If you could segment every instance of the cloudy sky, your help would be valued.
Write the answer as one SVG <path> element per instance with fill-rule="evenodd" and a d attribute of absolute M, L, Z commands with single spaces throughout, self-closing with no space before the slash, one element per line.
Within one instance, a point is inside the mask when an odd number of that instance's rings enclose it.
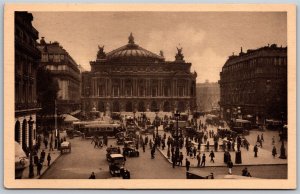
<path fill-rule="evenodd" d="M 203 82 L 208 79 L 211 83 L 219 80 L 219 73 L 222 67 L 228 58 L 233 53 L 238 54 L 242 46 L 244 50 L 257 48 L 274 43 L 280 46 L 286 46 L 287 42 L 287 18 L 286 13 L 282 12 L 184 12 L 186 13 L 170 12 L 167 13 L 159 12 L 61 12 L 33 12 L 34 19 L 33 24 L 38 31 L 40 38 L 44 36 L 47 42 L 52 41 L 57 41 L 67 50 L 77 63 L 82 65 L 86 70 L 90 70 L 89 61 L 95 60 L 98 48 L 97 45 L 105 45 L 105 53 L 127 44 L 130 32 L 134 34 L 135 43 L 144 48 L 158 54 L 163 49 L 166 60 L 174 61 L 177 46 L 183 47 L 183 52 L 186 62 L 192 62 L 192 71 L 196 71 L 198 75 L 197 82 Z"/>

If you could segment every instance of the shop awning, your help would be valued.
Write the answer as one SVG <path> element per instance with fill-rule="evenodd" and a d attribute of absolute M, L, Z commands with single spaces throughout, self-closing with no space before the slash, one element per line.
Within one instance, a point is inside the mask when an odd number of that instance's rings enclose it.
<path fill-rule="evenodd" d="M 63 114 L 64 122 L 73 122 L 78 121 L 80 120 L 75 117 L 71 115 L 67 114 Z"/>
<path fill-rule="evenodd" d="M 77 110 L 75 111 L 74 111 L 70 113 L 69 114 L 73 116 L 81 112 L 81 110 Z"/>

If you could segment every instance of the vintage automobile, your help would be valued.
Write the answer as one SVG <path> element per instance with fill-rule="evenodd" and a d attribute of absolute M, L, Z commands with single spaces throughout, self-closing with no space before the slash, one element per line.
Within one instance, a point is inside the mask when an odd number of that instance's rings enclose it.
<path fill-rule="evenodd" d="M 136 147 L 131 147 L 133 146 L 129 147 L 124 147 L 123 150 L 123 154 L 124 156 L 133 157 L 139 157 L 139 151 L 134 148 Z"/>
<path fill-rule="evenodd" d="M 109 163 L 109 171 L 112 176 L 120 176 L 122 175 L 121 170 L 124 169 L 125 161 L 125 159 L 123 155 L 121 154 L 110 154 L 110 157 L 111 159 Z"/>
<path fill-rule="evenodd" d="M 110 163 L 111 159 L 111 155 L 114 154 L 120 154 L 120 148 L 116 147 L 109 147 L 105 150 L 107 151 L 106 155 L 107 161 L 109 161 Z"/>
<path fill-rule="evenodd" d="M 61 143 L 61 152 L 62 154 L 67 152 L 70 153 L 71 153 L 71 143 L 67 141 L 65 141 Z"/>

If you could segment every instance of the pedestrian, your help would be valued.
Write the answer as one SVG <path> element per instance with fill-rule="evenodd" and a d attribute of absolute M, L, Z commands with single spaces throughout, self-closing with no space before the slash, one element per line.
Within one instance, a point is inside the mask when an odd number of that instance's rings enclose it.
<path fill-rule="evenodd" d="M 151 159 L 154 159 L 155 158 L 154 154 L 155 156 L 155 148 L 154 146 L 151 150 Z"/>
<path fill-rule="evenodd" d="M 264 137 L 262 132 L 261 137 L 261 141 L 265 142 L 264 141 Z"/>
<path fill-rule="evenodd" d="M 259 143 L 260 143 L 260 147 L 262 148 L 263 147 L 262 144 L 262 138 Z"/>
<path fill-rule="evenodd" d="M 90 179 L 96 179 L 94 172 L 93 171 L 89 178 Z"/>
<path fill-rule="evenodd" d="M 275 143 L 275 137 L 273 135 L 272 140 L 272 145 L 276 144 Z"/>
<path fill-rule="evenodd" d="M 170 159 L 170 148 L 168 146 L 167 155 L 168 159 Z"/>
<path fill-rule="evenodd" d="M 50 166 L 51 158 L 51 156 L 49 152 L 47 157 L 48 165 L 49 166 Z"/>
<path fill-rule="evenodd" d="M 179 159 L 179 165 L 182 166 L 183 160 L 183 154 L 184 153 L 180 152 Z"/>
<path fill-rule="evenodd" d="M 45 138 L 44 142 L 45 148 L 46 150 L 48 146 L 48 140 Z"/>
<path fill-rule="evenodd" d="M 51 141 L 50 140 L 49 151 L 54 151 L 53 146 L 53 142 Z"/>
<path fill-rule="evenodd" d="M 254 147 L 254 154 L 255 152 L 254 157 L 257 157 L 258 148 L 256 144 Z"/>
<path fill-rule="evenodd" d="M 205 153 L 203 153 L 202 157 L 201 166 L 205 167 L 205 163 L 206 159 Z"/>
<path fill-rule="evenodd" d="M 249 174 L 247 167 L 245 167 L 242 171 L 242 176 L 248 176 L 248 172 Z"/>
<path fill-rule="evenodd" d="M 272 153 L 274 159 L 277 154 L 277 151 L 275 146 L 273 146 Z"/>
<path fill-rule="evenodd" d="M 210 144 L 208 140 L 207 143 L 206 148 L 208 152 L 209 150 Z"/>
<path fill-rule="evenodd" d="M 190 162 L 186 157 L 186 170 L 188 173 L 190 166 Z"/>
<path fill-rule="evenodd" d="M 200 139 L 198 141 L 198 147 L 197 148 L 199 152 L 201 147 Z"/>
<path fill-rule="evenodd" d="M 175 168 L 176 163 L 176 159 L 174 154 L 172 152 L 172 167 Z"/>
<path fill-rule="evenodd" d="M 43 166 L 41 162 L 38 162 L 37 167 L 37 175 L 40 176 L 41 174 L 42 166 Z"/>
<path fill-rule="evenodd" d="M 260 142 L 260 137 L 261 136 L 257 135 L 257 142 Z"/>
<path fill-rule="evenodd" d="M 228 173 L 231 174 L 232 174 L 232 172 L 233 162 L 230 160 L 229 160 L 227 165 L 228 167 Z"/>
<path fill-rule="evenodd" d="M 214 164 L 214 159 L 215 155 L 212 149 L 209 156 L 211 158 L 210 162 L 213 162 Z"/>
<path fill-rule="evenodd" d="M 99 143 L 98 138 L 96 141 L 95 139 L 95 143 L 94 148 L 98 147 L 99 149 Z"/>
<path fill-rule="evenodd" d="M 218 141 L 217 139 L 214 143 L 214 148 L 216 153 L 218 150 Z"/>
<path fill-rule="evenodd" d="M 197 167 L 200 167 L 201 157 L 200 151 L 197 156 Z"/>
<path fill-rule="evenodd" d="M 143 147 L 143 152 L 145 152 L 145 144 L 143 143 L 142 149 Z"/>
<path fill-rule="evenodd" d="M 45 159 L 46 154 L 44 150 L 43 149 L 40 155 L 40 163 L 42 163 L 42 165 Z"/>
<path fill-rule="evenodd" d="M 197 150 L 195 146 L 193 149 L 194 158 L 196 158 Z"/>
<path fill-rule="evenodd" d="M 235 151 L 235 141 L 232 141 L 232 150 Z"/>
<path fill-rule="evenodd" d="M 34 164 L 37 165 L 39 161 L 38 156 L 36 153 L 34 156 Z"/>

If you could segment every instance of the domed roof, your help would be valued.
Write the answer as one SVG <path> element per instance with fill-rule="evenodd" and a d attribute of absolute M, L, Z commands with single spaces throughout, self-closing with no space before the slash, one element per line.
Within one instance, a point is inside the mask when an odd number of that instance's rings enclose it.
<path fill-rule="evenodd" d="M 108 53 L 107 52 L 106 59 L 109 60 L 128 60 L 132 59 L 137 60 L 142 59 L 140 60 L 145 60 L 150 61 L 148 60 L 155 61 L 164 61 L 164 57 L 151 52 L 141 47 L 134 43 L 134 39 L 132 35 L 133 34 L 130 34 L 128 44 L 123 46 Z"/>

